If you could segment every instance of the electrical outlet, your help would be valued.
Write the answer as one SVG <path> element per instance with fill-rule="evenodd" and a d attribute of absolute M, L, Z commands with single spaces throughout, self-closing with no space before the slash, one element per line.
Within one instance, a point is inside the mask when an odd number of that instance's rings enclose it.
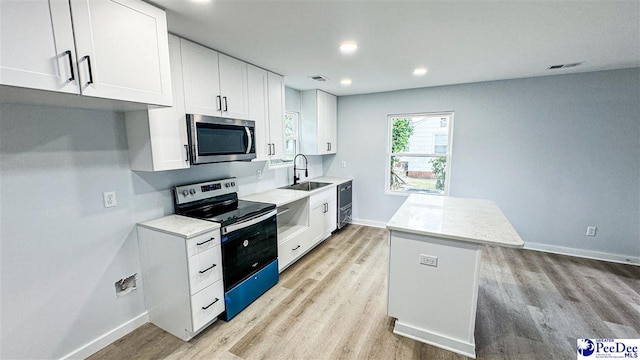
<path fill-rule="evenodd" d="M 596 234 L 597 227 L 593 226 L 587 226 L 587 230 L 586 235 L 589 236 L 595 236 Z"/>
<path fill-rule="evenodd" d="M 436 267 L 437 267 L 437 259 L 439 259 L 435 256 L 420 254 L 420 264 Z"/>
<path fill-rule="evenodd" d="M 116 194 L 115 190 L 110 192 L 105 192 L 103 193 L 103 197 L 104 207 L 106 208 L 113 207 L 117 206 Z"/>
<path fill-rule="evenodd" d="M 344 161 L 341 161 L 341 166 L 342 168 L 346 168 L 347 166 L 347 165 L 346 161 L 342 160 Z"/>
<path fill-rule="evenodd" d="M 262 172 L 261 170 L 257 170 L 256 172 L 256 176 L 257 180 L 260 180 L 261 178 Z"/>

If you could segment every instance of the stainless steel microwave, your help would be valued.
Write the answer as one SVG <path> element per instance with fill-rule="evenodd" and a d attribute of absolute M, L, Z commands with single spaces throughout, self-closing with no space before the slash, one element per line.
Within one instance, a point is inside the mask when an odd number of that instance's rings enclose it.
<path fill-rule="evenodd" d="M 255 121 L 234 119 L 188 114 L 187 116 L 190 160 L 192 164 L 198 164 L 235 161 L 249 161 L 256 158 L 255 144 L 254 140 L 255 128 Z"/>

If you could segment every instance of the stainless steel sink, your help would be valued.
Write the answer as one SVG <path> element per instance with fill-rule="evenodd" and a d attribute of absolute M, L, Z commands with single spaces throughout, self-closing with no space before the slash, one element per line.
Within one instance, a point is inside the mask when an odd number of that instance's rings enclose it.
<path fill-rule="evenodd" d="M 293 185 L 285 186 L 279 188 L 281 189 L 298 190 L 305 191 L 310 191 L 331 185 L 333 184 L 331 183 L 317 182 L 304 182 Z"/>

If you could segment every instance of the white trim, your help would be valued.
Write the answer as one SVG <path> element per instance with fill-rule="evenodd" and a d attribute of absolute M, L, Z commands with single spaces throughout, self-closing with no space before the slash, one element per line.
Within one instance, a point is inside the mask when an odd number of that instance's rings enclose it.
<path fill-rule="evenodd" d="M 586 250 L 539 243 L 526 242 L 524 248 L 526 249 L 545 252 L 558 254 L 578 257 L 599 260 L 625 264 L 640 266 L 640 256 L 627 256 L 590 250 Z"/>
<path fill-rule="evenodd" d="M 362 219 L 357 219 L 353 218 L 351 222 L 352 224 L 368 226 L 379 228 L 386 228 L 386 222 L 375 221 Z"/>
<path fill-rule="evenodd" d="M 475 359 L 476 358 L 475 349 L 475 344 L 466 342 L 439 334 L 434 333 L 403 323 L 396 319 L 393 333 L 421 342 L 431 345 L 453 352 Z"/>
<path fill-rule="evenodd" d="M 145 312 L 102 335 L 62 357 L 61 359 L 84 359 L 90 356 L 124 336 L 148 322 L 148 314 L 145 310 Z"/>

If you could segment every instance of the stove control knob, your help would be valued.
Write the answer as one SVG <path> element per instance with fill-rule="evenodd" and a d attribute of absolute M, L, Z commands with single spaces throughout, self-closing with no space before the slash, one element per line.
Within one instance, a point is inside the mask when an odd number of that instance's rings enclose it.
<path fill-rule="evenodd" d="M 234 188 L 236 184 L 235 183 L 235 182 L 231 182 L 231 186 L 234 186 Z"/>
<path fill-rule="evenodd" d="M 185 189 L 182 193 L 185 197 L 189 195 L 189 192 L 186 190 Z"/>
<path fill-rule="evenodd" d="M 228 187 L 226 188 L 230 187 L 230 183 L 225 183 L 225 187 Z"/>
<path fill-rule="evenodd" d="M 189 192 L 192 196 L 193 195 L 196 193 L 196 190 L 194 189 L 190 189 Z"/>

